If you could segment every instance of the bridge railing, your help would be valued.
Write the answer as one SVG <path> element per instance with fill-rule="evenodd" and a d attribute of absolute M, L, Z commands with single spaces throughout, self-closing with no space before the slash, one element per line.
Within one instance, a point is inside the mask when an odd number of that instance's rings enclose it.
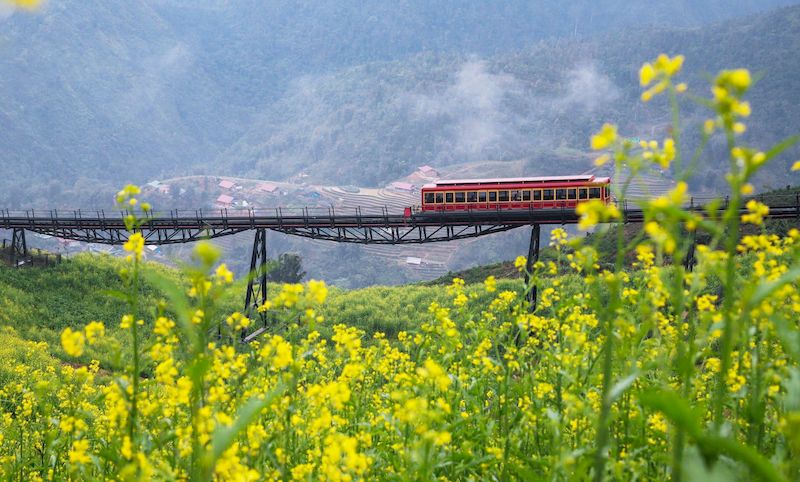
<path fill-rule="evenodd" d="M 255 208 L 208 208 L 188 210 L 183 209 L 150 211 L 144 215 L 144 220 L 185 219 L 209 220 L 216 219 L 254 219 L 258 218 L 322 220 L 349 217 L 357 220 L 395 217 L 405 214 L 401 208 L 385 206 L 343 207 L 330 206 Z M 80 226 L 84 220 L 107 222 L 119 222 L 130 212 L 123 210 L 85 209 L 67 210 L 40 210 L 36 209 L 20 210 L 0 210 L 0 221 L 18 220 L 23 219 L 39 223 L 51 221 L 71 221 L 73 225 Z M 800 214 L 800 193 L 790 192 L 765 195 L 748 196 L 743 201 L 743 207 L 749 199 L 754 199 L 774 208 L 796 208 Z M 686 203 L 685 208 L 701 210 L 717 198 L 720 202 L 719 208 L 724 210 L 728 202 L 728 198 L 693 197 Z M 618 207 L 624 211 L 641 208 L 642 201 L 629 200 L 624 202 L 618 202 Z M 552 209 L 571 210 L 566 201 L 555 201 Z M 410 206 L 412 214 L 422 212 L 420 206 Z M 486 213 L 487 209 L 471 209 L 466 212 L 479 213 Z M 531 206 L 530 211 L 541 209 Z M 449 212 L 447 209 L 435 212 Z"/>

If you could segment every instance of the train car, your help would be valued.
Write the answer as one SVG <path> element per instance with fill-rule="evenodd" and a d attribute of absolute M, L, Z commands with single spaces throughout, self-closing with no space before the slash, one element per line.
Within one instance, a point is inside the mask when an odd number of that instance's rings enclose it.
<path fill-rule="evenodd" d="M 421 212 L 432 212 L 471 210 L 477 211 L 484 210 L 542 209 L 567 207 L 574 208 L 578 203 L 594 199 L 608 202 L 611 198 L 609 177 L 596 177 L 592 175 L 578 175 L 574 176 L 558 176 L 515 178 L 443 180 L 423 186 L 421 193 Z"/>

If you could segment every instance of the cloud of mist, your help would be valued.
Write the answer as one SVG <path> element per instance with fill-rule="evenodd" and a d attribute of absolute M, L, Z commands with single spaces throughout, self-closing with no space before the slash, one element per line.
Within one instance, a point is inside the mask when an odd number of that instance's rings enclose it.
<path fill-rule="evenodd" d="M 502 67 L 483 60 L 467 60 L 447 69 L 421 70 L 409 76 L 391 68 L 377 74 L 367 69 L 355 69 L 343 73 L 304 76 L 293 81 L 282 99 L 264 112 L 247 133 L 225 156 L 247 159 L 262 176 L 280 178 L 311 168 L 318 175 L 337 183 L 343 176 L 355 182 L 380 182 L 408 174 L 413 166 L 427 164 L 442 166 L 468 162 L 516 160 L 543 162 L 535 167 L 538 173 L 556 174 L 563 166 L 548 161 L 553 150 L 561 147 L 586 149 L 590 132 L 604 119 L 611 119 L 622 92 L 597 64 L 580 61 L 556 71 L 516 71 L 513 66 Z M 354 164 L 372 167 L 358 171 L 348 171 L 347 167 Z"/>
<path fill-rule="evenodd" d="M 434 119 L 443 121 L 446 134 L 452 139 L 448 146 L 453 149 L 453 154 L 470 160 L 486 156 L 499 148 L 506 130 L 512 126 L 508 125 L 508 116 L 505 104 L 510 96 L 520 91 L 520 83 L 510 74 L 490 72 L 485 61 L 470 61 L 463 64 L 452 77 L 452 82 L 442 90 L 432 93 L 413 93 L 407 96 L 414 116 L 418 119 Z"/>
<path fill-rule="evenodd" d="M 173 88 L 171 83 L 189 70 L 193 62 L 193 56 L 189 49 L 182 43 L 178 43 L 163 51 L 145 58 L 141 62 L 140 74 L 131 79 L 131 84 L 128 90 L 121 98 L 122 105 L 127 108 L 130 115 L 136 117 L 150 113 L 163 107 L 161 104 L 166 97 L 169 90 Z"/>
<path fill-rule="evenodd" d="M 594 62 L 577 66 L 565 75 L 565 82 L 567 90 L 563 97 L 556 99 L 556 105 L 560 105 L 566 108 L 579 108 L 590 113 L 619 99 L 620 95 L 620 90 L 607 75 L 600 72 Z"/>
<path fill-rule="evenodd" d="M 425 122 L 435 129 L 437 151 L 435 161 L 447 163 L 524 157 L 534 151 L 547 149 L 564 143 L 563 132 L 573 130 L 565 128 L 606 109 L 620 97 L 620 88 L 592 62 L 577 64 L 548 83 L 536 78 L 521 78 L 505 72 L 493 72 L 487 62 L 474 60 L 463 63 L 450 77 L 448 82 L 425 92 L 410 92 L 403 96 L 410 107 L 411 117 L 410 122 Z"/>

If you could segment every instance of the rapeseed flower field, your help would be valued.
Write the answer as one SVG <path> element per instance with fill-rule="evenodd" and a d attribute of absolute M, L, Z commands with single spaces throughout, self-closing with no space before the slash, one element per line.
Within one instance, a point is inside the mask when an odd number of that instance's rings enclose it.
<path fill-rule="evenodd" d="M 728 203 L 711 203 L 705 212 L 686 211 L 688 166 L 696 160 L 682 158 L 678 107 L 689 88 L 677 80 L 684 58 L 661 56 L 640 70 L 644 102 L 664 94 L 672 107 L 675 122 L 669 139 L 635 144 L 618 136 L 616 126 L 606 125 L 590 140 L 601 165 L 612 161 L 617 174 L 672 167 L 678 180 L 672 192 L 644 204 L 646 220 L 640 233 L 629 240 L 617 228 L 615 264 L 602 267 L 596 247 L 569 239 L 561 228 L 551 234 L 556 261 L 535 264 L 523 292 L 506 290 L 492 277 L 473 287 L 456 278 L 447 289 L 448 302 L 434 302 L 415 328 L 390 337 L 339 324 L 320 334 L 328 288 L 322 281 L 283 285 L 257 313 L 224 313 L 218 305 L 234 279 L 213 246 L 200 243 L 180 285 L 142 267 L 144 240 L 136 229 L 150 206 L 138 201 L 135 185 L 121 190 L 116 201 L 130 210 L 126 266 L 120 273 L 127 289 L 115 294 L 128 308 L 121 320 L 94 321 L 62 331 L 61 346 L 69 356 L 80 357 L 88 346 L 108 346 L 120 353 L 114 366 L 43 364 L 46 344 L 28 342 L 14 348 L 19 363 L 5 373 L 0 395 L 0 476 L 10 480 L 255 480 L 330 481 L 379 480 L 797 480 L 800 476 L 800 290 L 800 231 L 793 229 L 783 236 L 767 233 L 762 224 L 770 207 L 747 197 L 754 173 L 795 139 L 764 152 L 738 143 L 751 109 L 743 98 L 753 81 L 746 70 L 723 71 L 713 81 L 708 120 L 700 127 L 704 142 L 716 135 L 725 137 L 730 154 Z M 578 208 L 581 229 L 623 221 L 616 206 L 589 201 Z M 237 340 L 264 315 L 277 328 L 246 346 Z M 159 287 L 166 298 L 154 306 L 140 305 L 142 278 Z M 538 284 L 539 304 L 531 314 L 525 294 Z M 564 274 L 582 279 L 578 291 L 564 291 Z M 110 340 L 106 328 L 118 324 L 128 340 Z M 709 240 L 692 248 L 698 231 Z M 625 183 L 614 192 L 618 200 L 625 199 Z M 632 267 L 623 263 L 627 252 L 636 258 Z M 514 265 L 525 271 L 528 261 L 520 257 Z M 754 225 L 753 234 L 742 234 L 743 224 Z M 694 248 L 695 265 L 683 263 Z"/>

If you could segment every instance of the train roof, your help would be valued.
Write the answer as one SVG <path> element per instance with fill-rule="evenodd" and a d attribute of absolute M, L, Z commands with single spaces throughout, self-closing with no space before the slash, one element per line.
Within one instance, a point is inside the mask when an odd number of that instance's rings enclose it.
<path fill-rule="evenodd" d="M 574 175 L 570 176 L 551 176 L 531 177 L 509 178 L 464 179 L 444 180 L 439 180 L 432 184 L 427 184 L 423 187 L 437 187 L 461 185 L 509 184 L 534 183 L 561 182 L 594 182 L 605 183 L 610 181 L 610 178 L 606 177 L 597 178 L 593 175 Z"/>

